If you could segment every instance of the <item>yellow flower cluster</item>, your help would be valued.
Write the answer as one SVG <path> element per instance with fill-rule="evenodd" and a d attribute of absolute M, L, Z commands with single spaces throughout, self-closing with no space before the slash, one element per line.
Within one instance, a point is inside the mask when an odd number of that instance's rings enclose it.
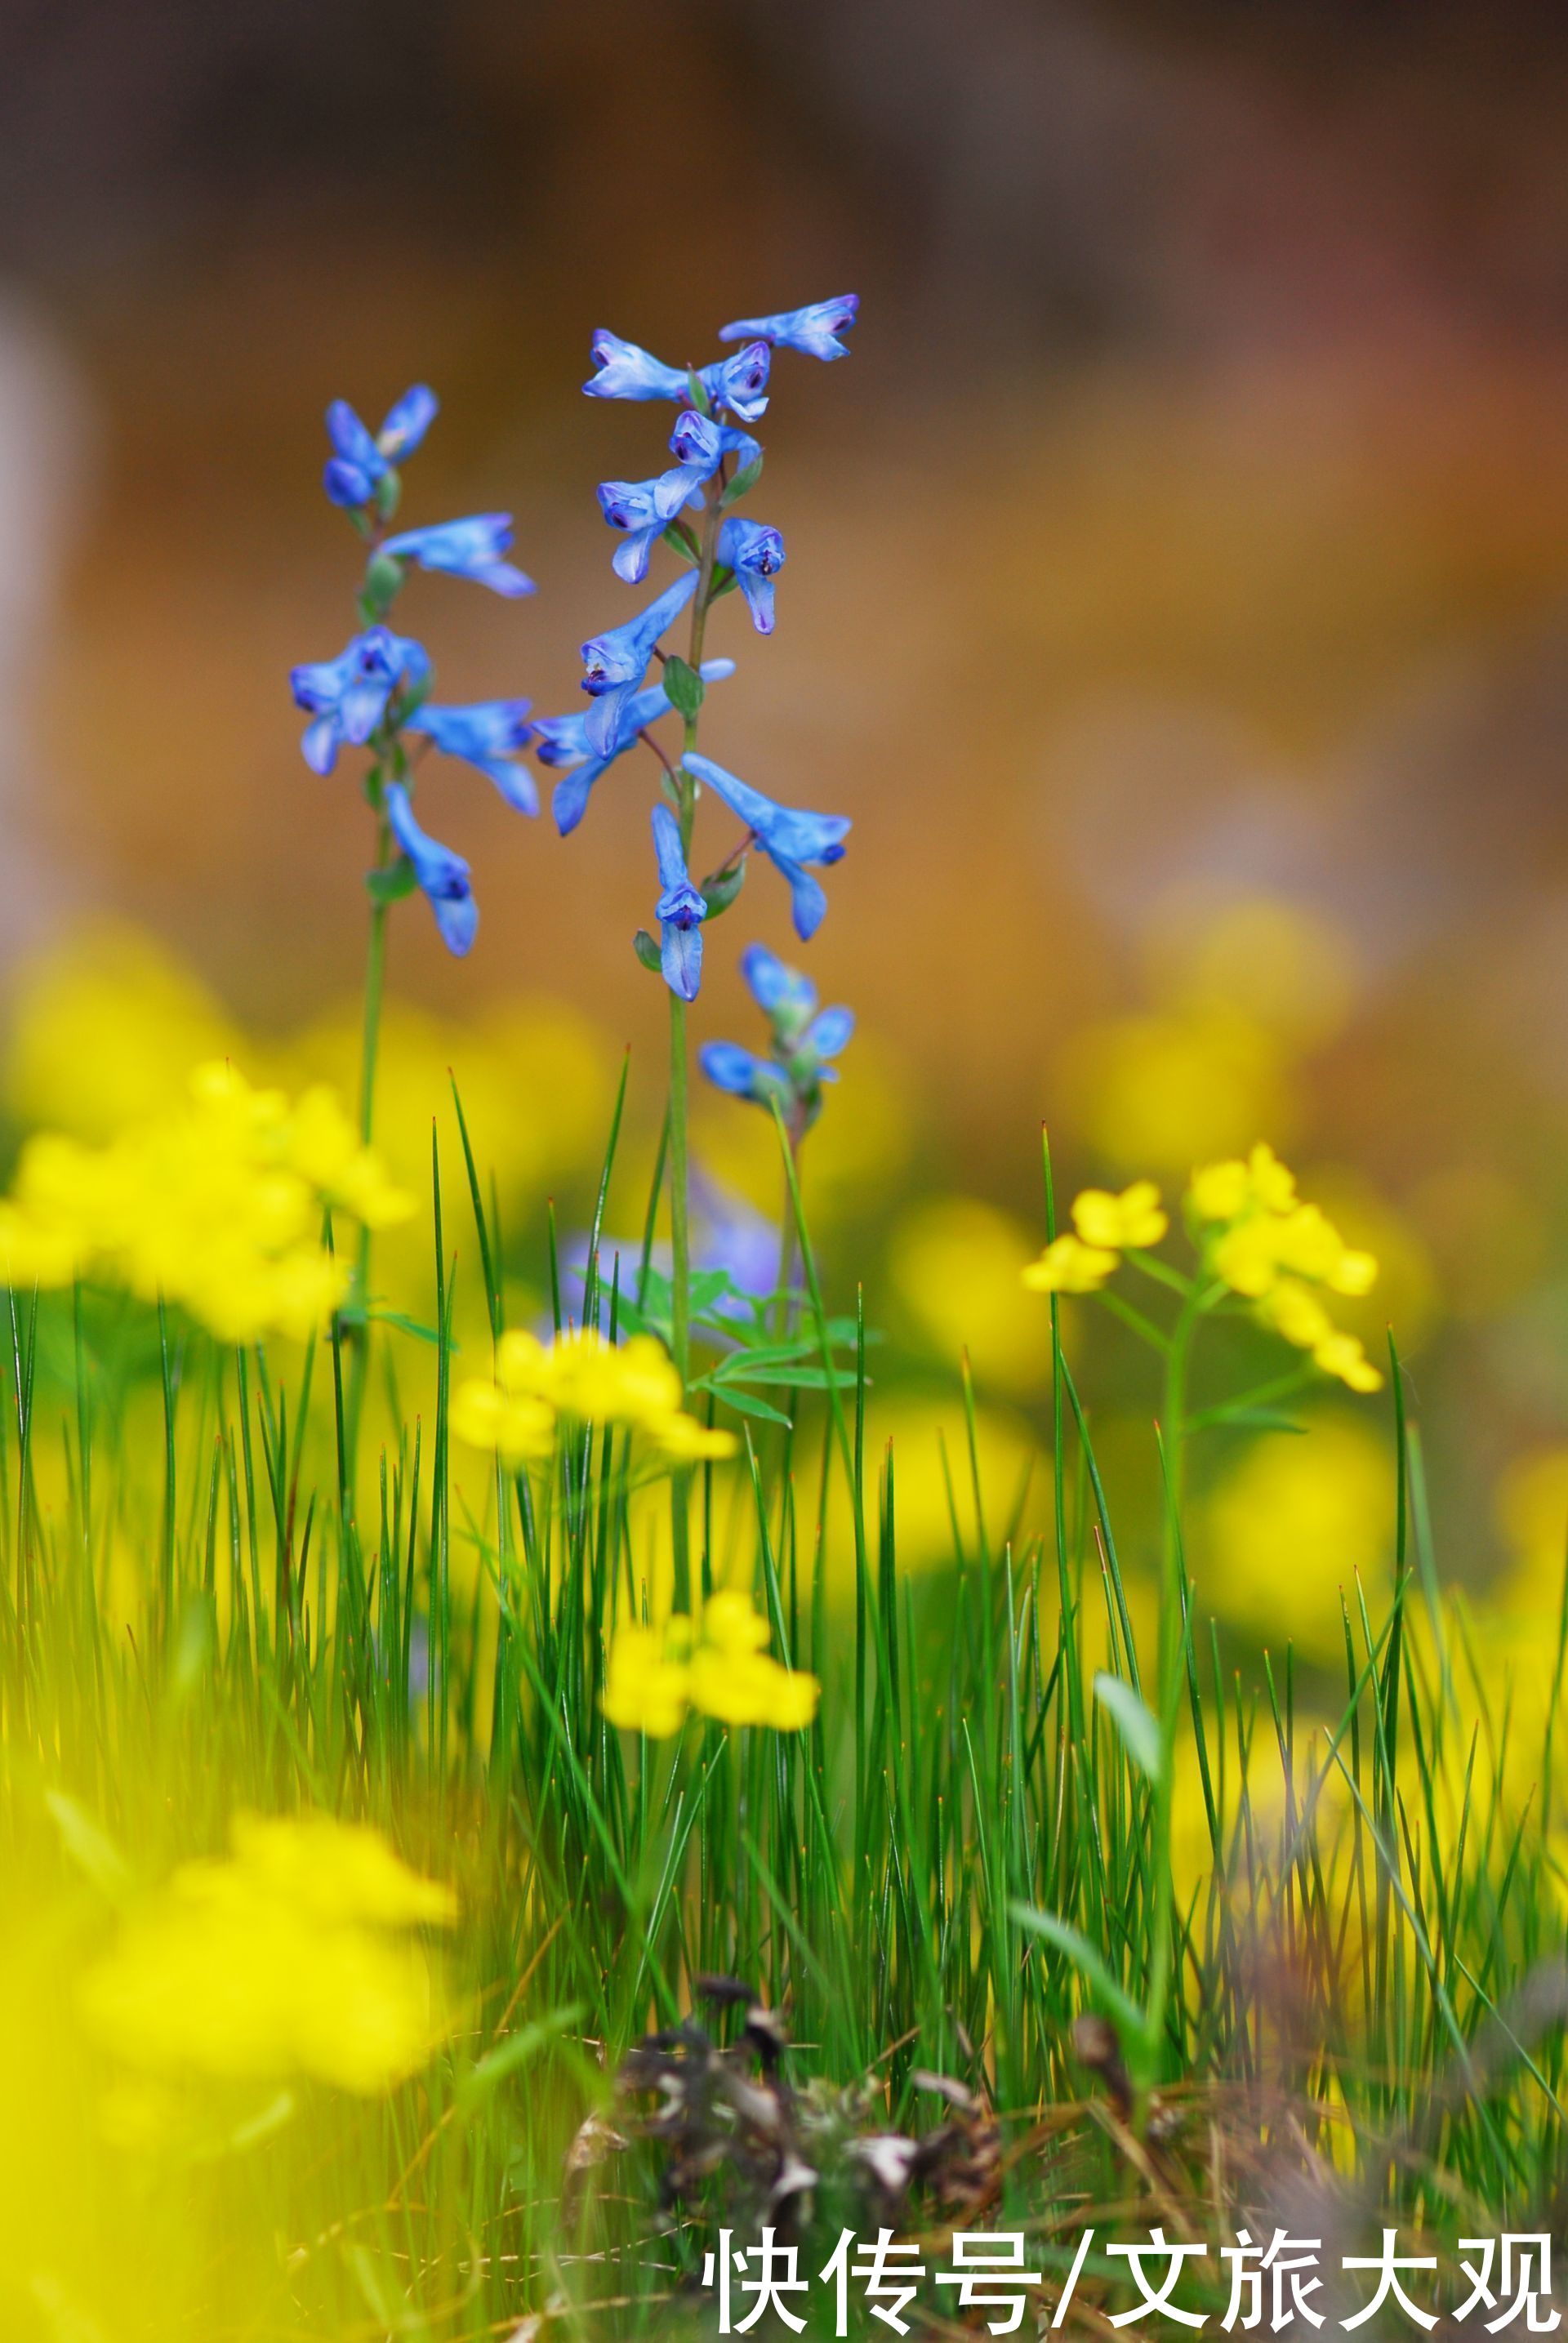
<path fill-rule="evenodd" d="M 1076 1233 L 1063 1233 L 1046 1247 L 1040 1259 L 1023 1269 L 1023 1282 L 1032 1292 L 1086 1293 L 1097 1291 L 1119 1266 L 1122 1251 L 1158 1245 L 1170 1226 L 1154 1182 L 1139 1180 L 1119 1194 L 1096 1189 L 1084 1190 L 1074 1201 L 1071 1210 Z"/>
<path fill-rule="evenodd" d="M 323 1216 L 329 1208 L 377 1228 L 409 1216 L 414 1200 L 392 1185 L 377 1155 L 364 1146 L 333 1091 L 317 1086 L 291 1104 L 281 1091 L 254 1089 L 228 1064 L 214 1061 L 191 1075 L 186 1103 L 178 1111 L 134 1125 L 101 1147 L 54 1133 L 37 1134 L 23 1149 L 11 1194 L 0 1202 L 0 1280 L 18 1287 L 62 1285 L 78 1277 L 124 1285 L 143 1298 L 181 1304 L 225 1342 L 244 1342 L 277 1332 L 303 1340 L 319 1330 L 346 1291 L 349 1270 L 322 1242 Z"/>
<path fill-rule="evenodd" d="M 236 1818 L 228 1858 L 185 1865 L 158 1898 L 126 1923 L 116 1946 L 83 1981 L 84 2015 L 103 2046 L 131 2066 L 166 2075 L 254 2081 L 309 2077 L 365 2096 L 383 2092 L 422 2066 L 448 2029 L 428 1959 L 411 1930 L 453 1924 L 457 1904 L 450 1891 L 406 1867 L 374 1829 L 310 1815 L 297 1819 Z"/>
<path fill-rule="evenodd" d="M 494 1378 L 464 1381 L 453 1394 L 450 1419 L 453 1433 L 472 1446 L 499 1453 L 508 1463 L 545 1459 L 553 1452 L 558 1420 L 628 1426 L 648 1435 L 663 1457 L 675 1463 L 725 1458 L 736 1452 L 736 1437 L 727 1431 L 709 1428 L 683 1411 L 681 1378 L 663 1347 L 652 1335 L 635 1334 L 623 1343 L 611 1342 L 592 1328 L 564 1331 L 548 1344 L 528 1331 L 508 1332 L 499 1340 Z"/>
<path fill-rule="evenodd" d="M 628 1626 L 618 1631 L 610 1649 L 601 1705 L 610 1723 L 658 1739 L 679 1732 L 691 1709 L 731 1726 L 761 1725 L 779 1731 L 802 1731 L 815 1717 L 820 1688 L 816 1676 L 782 1666 L 768 1654 L 769 1627 L 746 1594 L 726 1589 L 710 1595 L 697 1621 L 677 1614 L 662 1627 Z"/>
<path fill-rule="evenodd" d="M 1205 1232 L 1207 1264 L 1230 1289 L 1253 1302 L 1260 1319 L 1296 1347 L 1310 1352 L 1317 1366 L 1360 1393 L 1381 1389 L 1382 1376 L 1366 1357 L 1359 1338 L 1335 1326 L 1321 1296 L 1323 1291 L 1347 1297 L 1363 1297 L 1376 1281 L 1379 1266 L 1371 1253 L 1348 1247 L 1320 1208 L 1298 1200 L 1294 1176 L 1266 1145 L 1258 1143 L 1246 1160 L 1223 1161 L 1194 1173 L 1187 1197 L 1191 1218 Z"/>

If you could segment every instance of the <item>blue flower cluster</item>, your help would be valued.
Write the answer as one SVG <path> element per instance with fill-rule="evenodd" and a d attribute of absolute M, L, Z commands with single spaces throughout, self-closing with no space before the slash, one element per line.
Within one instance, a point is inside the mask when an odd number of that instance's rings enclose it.
<path fill-rule="evenodd" d="M 855 1021 L 852 1011 L 841 1006 L 818 1007 L 818 993 L 809 980 L 759 943 L 749 946 L 739 961 L 742 976 L 770 1025 L 770 1051 L 766 1058 L 734 1042 L 716 1041 L 704 1045 L 699 1058 L 706 1077 L 722 1091 L 769 1109 L 776 1101 L 792 1138 L 800 1138 L 822 1110 L 822 1085 L 838 1078 L 832 1063 L 851 1038 Z"/>
<path fill-rule="evenodd" d="M 611 565 L 621 580 L 638 586 L 647 578 L 654 546 L 663 543 L 681 564 L 678 576 L 634 617 L 582 644 L 587 713 L 549 719 L 533 727 L 539 761 L 564 770 L 554 789 L 553 813 L 563 836 L 581 822 L 593 788 L 613 761 L 644 739 L 662 763 L 665 799 L 652 816 L 658 879 L 659 945 L 640 937 L 638 949 L 681 1000 L 695 999 L 702 970 L 702 924 L 734 901 L 753 845 L 769 859 L 789 885 L 796 932 L 809 939 L 826 913 L 826 895 L 812 871 L 841 858 L 849 820 L 782 806 L 696 749 L 698 717 L 709 682 L 732 672 L 732 662 L 702 660 L 708 610 L 727 592 L 739 589 L 758 634 L 773 632 L 777 579 L 787 557 L 781 531 L 732 510 L 761 477 L 764 452 L 749 428 L 767 410 L 774 351 L 790 348 L 828 361 L 848 355 L 842 337 L 855 324 L 858 298 L 850 296 L 779 314 L 733 321 L 718 337 L 740 347 L 697 369 L 674 367 L 605 329 L 591 343 L 595 371 L 583 387 L 592 397 L 671 402 L 679 409 L 667 446 L 671 463 L 648 479 L 604 481 L 597 490 L 602 516 L 618 537 Z M 704 789 L 719 799 L 744 824 L 742 839 L 709 879 L 695 882 L 688 867 L 696 805 Z M 680 757 L 666 755 L 648 729 L 670 711 L 685 720 Z M 676 620 L 689 612 L 689 657 L 678 658 L 660 648 Z"/>
<path fill-rule="evenodd" d="M 513 531 L 509 515 L 491 512 L 388 535 L 400 497 L 399 464 L 418 447 L 438 409 L 434 392 L 417 384 L 398 398 L 374 436 L 347 403 L 335 400 L 326 417 L 332 450 L 323 479 L 328 499 L 349 513 L 369 556 L 359 599 L 360 630 L 336 659 L 296 666 L 290 677 L 295 701 L 310 717 L 301 744 L 307 764 L 319 775 L 330 773 L 344 745 L 370 749 L 366 791 L 399 851 L 392 864 L 371 874 L 372 894 L 382 903 L 417 888 L 425 894 L 447 948 L 459 956 L 472 948 L 478 920 L 468 866 L 463 857 L 427 835 L 416 820 L 411 803 L 414 759 L 427 748 L 477 767 L 517 811 L 534 816 L 539 808 L 533 779 L 518 757 L 534 731 L 526 698 L 445 706 L 430 702 L 433 665 L 420 643 L 392 632 L 386 618 L 410 568 L 469 579 L 508 598 L 530 594 L 533 582 L 508 558 Z"/>

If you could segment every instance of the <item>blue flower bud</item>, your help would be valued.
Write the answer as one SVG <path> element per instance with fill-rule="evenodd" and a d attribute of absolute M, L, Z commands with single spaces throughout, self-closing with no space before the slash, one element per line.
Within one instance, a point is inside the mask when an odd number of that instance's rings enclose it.
<path fill-rule="evenodd" d="M 850 330 L 856 320 L 859 297 L 851 294 L 781 313 L 735 321 L 719 329 L 719 341 L 759 338 L 775 347 L 792 348 L 827 361 L 848 356 L 847 347 L 838 337 Z"/>
<path fill-rule="evenodd" d="M 413 868 L 418 886 L 427 897 L 446 946 L 456 956 L 465 956 L 474 942 L 478 917 L 471 889 L 469 867 L 464 857 L 430 838 L 417 824 L 406 789 L 398 782 L 387 782 L 383 789 L 383 802 L 391 830 Z"/>
<path fill-rule="evenodd" d="M 387 556 L 415 561 L 422 569 L 470 578 L 508 598 L 534 592 L 534 583 L 519 569 L 502 558 L 509 548 L 513 534 L 511 516 L 497 513 L 479 515 L 404 532 L 385 540 L 380 550 Z"/>
<path fill-rule="evenodd" d="M 699 1053 L 699 1062 L 705 1076 L 721 1091 L 763 1105 L 775 1097 L 786 1109 L 789 1103 L 790 1087 L 783 1070 L 738 1044 L 723 1041 L 705 1043 Z"/>
<path fill-rule="evenodd" d="M 767 635 L 774 628 L 774 578 L 787 558 L 783 537 L 777 528 L 733 514 L 721 524 L 717 541 L 717 557 L 733 569 L 757 632 Z"/>
<path fill-rule="evenodd" d="M 332 402 L 327 410 L 326 426 L 335 453 L 326 467 L 323 484 L 331 501 L 353 508 L 369 502 L 395 464 L 419 446 L 438 407 L 435 394 L 425 385 L 416 385 L 403 394 L 389 411 L 378 434 L 372 436 L 354 408 L 342 399 Z"/>

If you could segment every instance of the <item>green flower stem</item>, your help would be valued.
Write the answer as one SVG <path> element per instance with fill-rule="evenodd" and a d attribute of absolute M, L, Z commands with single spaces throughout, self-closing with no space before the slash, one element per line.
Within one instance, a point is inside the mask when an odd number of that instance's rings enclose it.
<path fill-rule="evenodd" d="M 364 990 L 359 1101 L 359 1129 L 362 1144 L 370 1145 L 373 1137 L 375 1097 L 384 993 L 388 904 L 372 896 L 368 928 Z M 362 1403 L 368 1366 L 370 1329 L 368 1312 L 372 1238 L 369 1227 L 361 1222 L 351 1296 L 367 1314 L 350 1332 L 350 1366 L 346 1423 L 345 1473 L 350 1493 L 354 1490 Z M 390 834 L 384 813 L 378 817 L 377 869 L 386 868 L 389 858 Z"/>
<path fill-rule="evenodd" d="M 688 1124 L 689 1115 L 686 1003 L 678 994 L 669 991 L 670 1037 L 668 1160 L 672 1248 L 671 1313 L 673 1355 L 684 1386 L 689 1379 L 689 1252 Z"/>

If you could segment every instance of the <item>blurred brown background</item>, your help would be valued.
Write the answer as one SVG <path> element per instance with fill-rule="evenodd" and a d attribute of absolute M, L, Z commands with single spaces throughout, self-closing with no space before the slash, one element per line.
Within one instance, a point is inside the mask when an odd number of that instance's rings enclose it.
<path fill-rule="evenodd" d="M 849 366 L 779 358 L 757 512 L 789 536 L 777 637 L 757 644 L 730 603 L 717 631 L 743 669 L 714 699 L 704 746 L 779 795 L 853 814 L 857 828 L 809 962 L 827 993 L 861 1011 L 863 1061 L 900 1133 L 868 1184 L 978 1195 L 1034 1219 L 1039 1119 L 1051 1118 L 1070 1172 L 1161 1171 L 1261 1131 L 1318 1169 L 1397 1256 L 1428 1413 L 1452 1427 L 1478 1489 L 1515 1453 L 1558 1439 L 1568 1403 L 1568 675 L 1563 660 L 1568 572 L 1568 19 L 1558 7 L 1375 1 L 709 0 L 689 5 L 305 0 L 10 0 L 0 14 L 0 914 L 13 957 L 83 912 L 111 907 L 158 930 L 249 1021 L 282 1029 L 357 980 L 364 814 L 347 770 L 324 783 L 302 767 L 286 670 L 347 636 L 354 543 L 317 493 L 325 401 L 345 394 L 373 418 L 416 376 L 437 384 L 444 414 L 407 480 L 409 522 L 503 505 L 540 593 L 522 605 L 417 578 L 398 612 L 438 659 L 443 698 L 527 691 L 547 713 L 577 702 L 577 642 L 636 606 L 612 576 L 593 483 L 658 468 L 668 412 L 581 398 L 594 327 L 701 362 L 722 319 L 856 288 L 864 305 Z M 455 1013 L 521 988 L 564 995 L 655 1054 L 661 1005 L 627 946 L 652 903 L 644 779 L 626 765 L 565 845 L 453 767 L 429 789 L 430 825 L 473 858 L 483 917 L 475 959 L 447 963 L 420 914 L 399 920 L 393 981 Z M 742 1031 L 729 945 L 787 940 L 783 893 L 758 871 L 733 922 L 713 935 L 699 1031 Z"/>

